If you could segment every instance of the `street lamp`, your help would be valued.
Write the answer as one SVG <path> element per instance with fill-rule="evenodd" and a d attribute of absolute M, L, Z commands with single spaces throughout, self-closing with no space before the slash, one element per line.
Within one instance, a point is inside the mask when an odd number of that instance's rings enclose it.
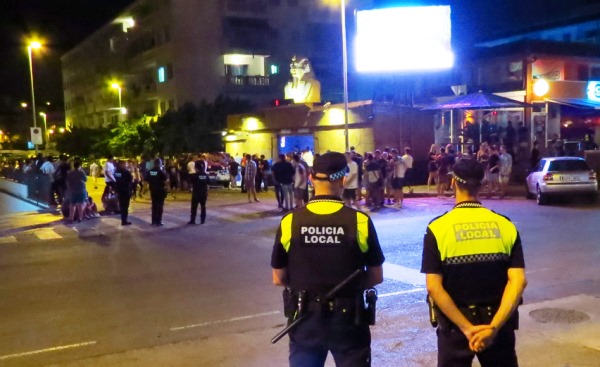
<path fill-rule="evenodd" d="M 45 145 L 46 151 L 48 148 L 49 140 L 49 136 L 47 126 L 47 114 L 43 112 L 40 112 L 39 115 L 42 116 L 44 123 L 44 131 L 46 140 L 45 141 Z"/>
<path fill-rule="evenodd" d="M 40 49 L 42 46 L 39 41 L 30 41 L 27 48 L 28 50 L 28 57 L 29 61 L 30 79 L 31 86 L 32 102 L 32 108 L 33 124 L 35 129 L 37 126 L 36 120 L 37 118 L 35 107 L 35 103 L 34 80 L 33 68 L 32 55 L 32 50 L 36 49 Z M 35 146 L 35 152 L 37 156 L 38 151 L 37 144 L 33 146 Z"/>
<path fill-rule="evenodd" d="M 343 70 L 343 87 L 344 109 L 344 129 L 345 139 L 345 151 L 349 151 L 349 134 L 348 125 L 349 121 L 348 100 L 348 62 L 346 32 L 346 20 L 345 13 L 346 7 L 345 5 L 346 1 L 344 0 L 340 0 L 341 22 L 342 44 Z"/>

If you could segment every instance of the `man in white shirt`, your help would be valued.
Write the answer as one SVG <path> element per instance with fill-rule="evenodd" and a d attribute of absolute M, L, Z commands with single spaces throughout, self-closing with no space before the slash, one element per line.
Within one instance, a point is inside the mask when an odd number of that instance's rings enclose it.
<path fill-rule="evenodd" d="M 112 154 L 107 156 L 107 160 L 103 168 L 104 173 L 104 177 L 106 185 L 102 197 L 104 197 L 108 193 L 109 189 L 115 190 L 116 180 L 114 174 L 116 169 L 114 163 L 114 157 Z"/>
<path fill-rule="evenodd" d="M 395 206 L 400 207 L 402 206 L 403 198 L 403 189 L 405 176 L 407 168 L 407 164 L 399 154 L 396 149 L 392 149 L 391 153 L 392 157 L 393 168 L 392 177 L 392 187 L 394 194 Z"/>
<path fill-rule="evenodd" d="M 502 200 L 505 196 L 508 188 L 508 185 L 512 169 L 512 163 L 513 165 L 512 157 L 507 151 L 506 146 L 502 145 L 500 148 L 500 173 L 499 177 L 500 189 L 500 197 Z"/>
<path fill-rule="evenodd" d="M 94 189 L 97 189 L 97 179 L 99 175 L 99 166 L 94 160 L 90 165 L 89 169 L 90 171 L 90 175 L 92 178 L 94 185 Z"/>
<path fill-rule="evenodd" d="M 413 173 L 413 162 L 414 160 L 411 153 L 411 148 L 407 147 L 404 149 L 405 153 L 401 158 L 405 162 L 406 166 L 406 170 L 405 174 L 404 185 L 408 187 L 409 189 L 408 193 L 411 194 L 413 193 L 413 189 L 411 183 L 412 183 Z"/>
<path fill-rule="evenodd" d="M 358 166 L 356 162 L 352 159 L 352 152 L 347 152 L 344 154 L 348 165 L 348 170 L 344 179 L 344 185 L 343 198 L 346 206 L 352 207 L 352 205 L 358 206 L 356 199 L 356 193 L 358 186 Z"/>

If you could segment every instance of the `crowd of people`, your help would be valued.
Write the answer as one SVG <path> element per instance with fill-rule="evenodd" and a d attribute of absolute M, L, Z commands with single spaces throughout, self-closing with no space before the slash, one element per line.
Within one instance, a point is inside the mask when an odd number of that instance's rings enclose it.
<path fill-rule="evenodd" d="M 432 184 L 436 185 L 438 198 L 444 197 L 447 190 L 451 190 L 450 181 L 454 165 L 458 159 L 465 158 L 477 160 L 484 168 L 485 175 L 483 181 L 482 194 L 484 194 L 489 198 L 493 195 L 498 194 L 499 198 L 503 198 L 507 195 L 508 184 L 511 176 L 513 165 L 513 160 L 512 155 L 508 152 L 508 148 L 504 145 L 496 146 L 485 142 L 480 145 L 478 152 L 474 153 L 469 149 L 466 154 L 456 150 L 453 144 L 449 144 L 444 147 L 439 147 L 435 144 L 432 144 L 428 155 L 428 173 L 427 186 L 429 191 Z"/>

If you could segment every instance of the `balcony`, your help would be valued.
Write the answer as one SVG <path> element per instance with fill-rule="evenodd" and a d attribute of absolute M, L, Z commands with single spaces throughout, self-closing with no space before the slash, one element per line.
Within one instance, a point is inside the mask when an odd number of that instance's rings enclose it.
<path fill-rule="evenodd" d="M 229 75 L 224 77 L 228 86 L 257 86 L 259 87 L 264 86 L 268 87 L 270 84 L 270 80 L 269 76 L 255 76 L 241 75 L 237 76 Z"/>

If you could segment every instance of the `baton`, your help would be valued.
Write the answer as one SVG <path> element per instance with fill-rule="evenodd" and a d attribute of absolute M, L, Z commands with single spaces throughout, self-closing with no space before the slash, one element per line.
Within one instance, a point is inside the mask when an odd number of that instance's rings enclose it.
<path fill-rule="evenodd" d="M 358 276 L 363 273 L 363 269 L 358 269 L 350 275 L 332 289 L 322 298 L 322 301 L 327 301 L 331 299 L 344 287 Z M 271 339 L 271 343 L 274 344 L 277 342 L 294 328 L 308 317 L 308 313 L 303 313 L 303 314 L 278 333 Z"/>

